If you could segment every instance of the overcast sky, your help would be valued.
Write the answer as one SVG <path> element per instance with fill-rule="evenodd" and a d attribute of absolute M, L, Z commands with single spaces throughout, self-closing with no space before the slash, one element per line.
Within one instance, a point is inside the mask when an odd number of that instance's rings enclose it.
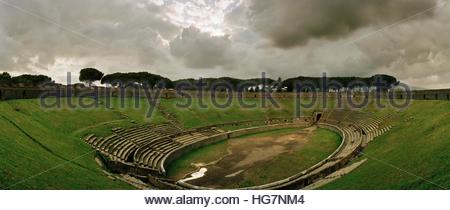
<path fill-rule="evenodd" d="M 244 78 L 257 78 L 264 71 L 271 77 L 320 76 L 324 71 L 330 76 L 370 76 L 377 73 L 390 74 L 415 87 L 450 88 L 450 6 L 443 0 L 227 0 L 42 0 L 0 0 L 0 71 L 8 71 L 15 75 L 24 73 L 49 75 L 57 81 L 64 83 L 66 72 L 71 71 L 76 79 L 81 68 L 94 67 L 106 73 L 138 71 L 147 71 L 175 79 L 191 77 L 215 77 L 228 76 Z"/>

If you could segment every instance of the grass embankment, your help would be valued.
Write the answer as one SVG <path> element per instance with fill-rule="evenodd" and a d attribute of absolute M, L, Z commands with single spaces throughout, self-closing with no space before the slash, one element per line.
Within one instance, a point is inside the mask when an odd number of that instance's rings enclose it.
<path fill-rule="evenodd" d="M 369 158 L 364 164 L 354 171 L 340 179 L 323 187 L 322 189 L 435 189 L 450 188 L 450 102 L 446 101 L 414 101 L 409 107 L 403 110 L 394 110 L 392 109 L 377 111 L 371 107 L 369 110 L 374 111 L 376 115 L 391 115 L 390 123 L 394 126 L 392 130 L 385 134 L 377 138 L 364 150 L 364 155 L 360 158 Z"/>
<path fill-rule="evenodd" d="M 95 161 L 93 150 L 80 138 L 88 133 L 106 134 L 111 132 L 110 128 L 118 126 L 128 127 L 144 121 L 143 110 L 125 109 L 107 109 L 101 105 L 97 108 L 88 110 L 82 109 L 68 109 L 64 99 L 62 102 L 63 106 L 59 109 L 46 110 L 41 108 L 38 100 L 13 100 L 0 102 L 0 189 L 133 189 L 128 184 L 108 178 Z M 156 122 L 162 121 L 161 117 L 157 115 L 152 119 Z"/>
<path fill-rule="evenodd" d="M 239 104 L 238 100 L 234 99 L 229 107 L 224 109 L 218 108 L 214 106 L 210 99 L 204 99 L 203 104 L 206 108 L 201 107 L 196 99 L 194 99 L 190 108 L 185 108 L 181 109 L 177 107 L 177 104 L 182 104 L 186 103 L 186 99 L 176 99 L 174 100 L 163 100 L 162 103 L 166 110 L 172 113 L 182 122 L 183 126 L 188 128 L 205 126 L 230 122 L 241 121 L 262 120 L 270 118 L 293 118 L 295 113 L 294 111 L 295 105 L 294 100 L 287 99 L 279 100 L 277 104 L 279 107 L 266 101 L 265 107 L 261 101 L 262 100 L 252 99 L 244 99 L 246 104 L 252 104 L 256 105 L 256 108 L 242 108 Z M 312 110 L 305 110 L 304 114 L 310 114 Z M 224 100 L 219 100 L 219 103 L 223 104 Z"/>

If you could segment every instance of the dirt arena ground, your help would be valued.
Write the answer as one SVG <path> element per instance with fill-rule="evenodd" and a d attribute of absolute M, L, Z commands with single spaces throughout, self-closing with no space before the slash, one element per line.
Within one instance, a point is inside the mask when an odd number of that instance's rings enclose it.
<path fill-rule="evenodd" d="M 177 176 L 177 179 L 200 186 L 216 188 L 227 188 L 244 187 L 249 185 L 262 184 L 264 182 L 277 181 L 283 174 L 273 177 L 268 177 L 265 172 L 269 173 L 267 167 L 268 165 L 277 164 L 277 160 L 281 157 L 287 159 L 295 159 L 297 153 L 308 144 L 317 129 L 315 126 L 301 130 L 295 129 L 286 129 L 267 132 L 229 140 L 225 151 L 213 161 L 207 163 L 199 162 L 191 162 L 191 166 L 195 167 L 195 170 L 186 174 Z M 296 173 L 299 168 L 293 167 L 296 169 L 285 171 L 285 178 Z M 195 172 L 199 172 L 194 174 L 195 179 L 191 175 Z M 262 169 L 265 173 L 260 173 Z"/>

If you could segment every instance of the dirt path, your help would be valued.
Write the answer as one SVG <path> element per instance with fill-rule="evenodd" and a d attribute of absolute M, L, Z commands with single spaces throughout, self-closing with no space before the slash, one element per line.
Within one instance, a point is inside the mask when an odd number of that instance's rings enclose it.
<path fill-rule="evenodd" d="M 74 131 L 73 133 L 72 131 L 72 135 L 76 135 L 89 129 L 96 128 L 96 127 L 110 124 L 120 122 L 126 121 L 129 119 L 119 119 L 121 120 L 116 120 L 103 122 L 89 126 L 82 128 L 79 129 Z"/>
<path fill-rule="evenodd" d="M 301 190 L 311 190 L 319 188 L 340 178 L 356 169 L 368 160 L 366 159 L 364 159 L 357 162 L 343 168 L 327 176 L 304 188 Z"/>

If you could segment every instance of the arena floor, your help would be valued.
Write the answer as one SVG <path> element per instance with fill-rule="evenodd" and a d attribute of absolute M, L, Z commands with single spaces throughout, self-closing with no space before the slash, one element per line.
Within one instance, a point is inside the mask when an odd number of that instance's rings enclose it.
<path fill-rule="evenodd" d="M 278 180 L 299 172 L 303 169 L 319 161 L 319 157 L 315 158 L 311 161 L 303 161 L 304 155 L 310 154 L 309 147 L 316 144 L 318 142 L 311 142 L 318 138 L 317 131 L 324 132 L 330 132 L 314 127 L 302 129 L 285 129 L 277 130 L 244 136 L 239 138 L 231 139 L 210 149 L 215 151 L 207 155 L 189 156 L 184 167 L 189 167 L 189 170 L 180 170 L 180 173 L 174 175 L 172 178 L 190 183 L 199 186 L 222 189 L 225 188 L 242 187 L 263 184 Z M 322 147 L 317 148 L 316 156 L 321 156 L 324 154 L 329 154 L 336 148 L 338 144 L 334 144 L 333 138 L 325 138 Z M 284 173 L 280 176 L 275 173 L 283 168 Z M 286 167 L 289 166 L 297 165 L 294 167 Z"/>

